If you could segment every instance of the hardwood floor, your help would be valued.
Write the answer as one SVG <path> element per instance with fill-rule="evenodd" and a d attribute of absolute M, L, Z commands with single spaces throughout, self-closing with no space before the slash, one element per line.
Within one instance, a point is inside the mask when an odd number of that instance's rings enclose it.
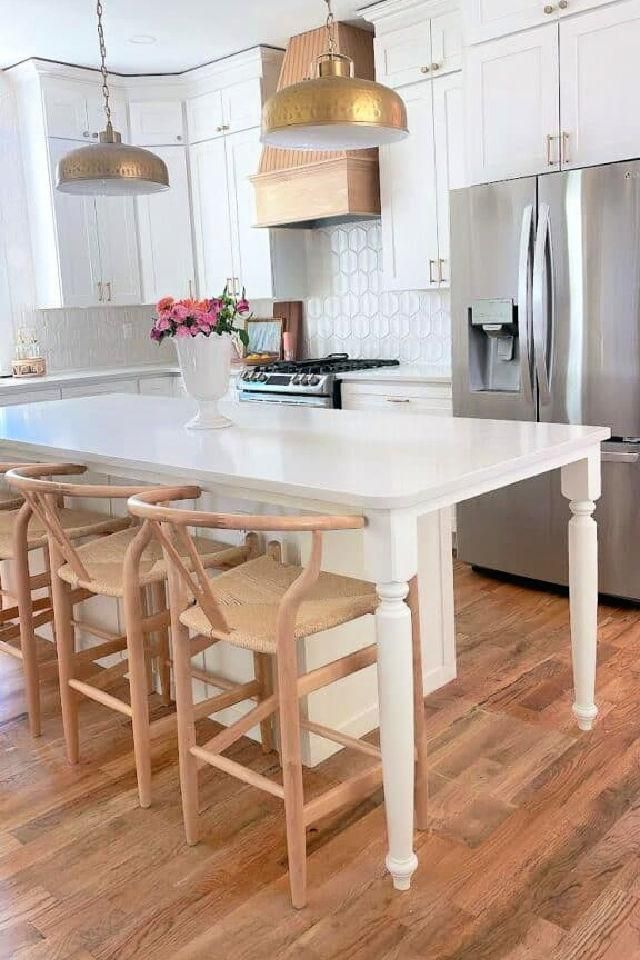
<path fill-rule="evenodd" d="M 640 957 L 640 715 L 640 613 L 632 608 L 601 606 L 598 699 L 602 714 L 593 732 L 580 735 L 570 715 L 570 660 L 567 598 L 483 577 L 458 564 L 456 586 L 460 659 L 458 680 L 426 699 L 431 765 L 431 830 L 415 836 L 421 864 L 408 894 L 395 894 L 383 868 L 385 837 L 380 794 L 308 833 L 310 906 L 298 912 L 289 908 L 283 814 L 279 802 L 209 768 L 203 774 L 202 843 L 189 849 L 183 840 L 174 742 L 160 741 L 154 752 L 154 806 L 139 810 L 128 723 L 94 704 L 82 703 L 82 763 L 74 770 L 64 760 L 55 688 L 45 697 L 44 736 L 35 743 L 29 736 L 15 664 L 0 657 L 0 958 L 35 960 L 400 960 L 633 960 Z M 361 762 L 344 751 L 304 778 L 309 796 Z M 265 773 L 275 764 L 254 743 L 243 739 L 229 754 Z"/>

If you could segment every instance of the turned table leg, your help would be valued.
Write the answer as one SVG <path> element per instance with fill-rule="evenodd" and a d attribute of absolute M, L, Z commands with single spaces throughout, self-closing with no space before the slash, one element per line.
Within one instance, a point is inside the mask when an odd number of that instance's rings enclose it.
<path fill-rule="evenodd" d="M 595 702 L 597 643 L 598 568 L 597 525 L 592 516 L 596 500 L 600 495 L 600 460 L 599 451 L 591 457 L 562 467 L 562 493 L 569 501 L 571 516 L 568 527 L 570 610 L 574 692 L 573 710 L 581 730 L 591 730 L 598 711 Z"/>
<path fill-rule="evenodd" d="M 409 582 L 396 581 L 377 583 L 377 591 L 380 601 L 376 614 L 380 724 L 380 742 L 382 754 L 384 795 L 389 848 L 386 864 L 397 890 L 407 890 L 418 862 L 413 848 L 414 788 L 414 725 L 411 614 L 405 600 L 409 591 Z"/>

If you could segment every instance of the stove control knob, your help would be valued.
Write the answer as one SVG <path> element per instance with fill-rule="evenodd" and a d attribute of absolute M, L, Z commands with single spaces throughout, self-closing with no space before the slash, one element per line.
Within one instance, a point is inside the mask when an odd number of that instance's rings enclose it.
<path fill-rule="evenodd" d="M 310 386 L 316 386 L 320 383 L 320 379 L 319 377 L 314 375 L 310 377 L 308 381 Z"/>
<path fill-rule="evenodd" d="M 306 386 L 309 384 L 310 380 L 309 376 L 305 375 L 300 378 L 300 381 L 301 385 Z"/>

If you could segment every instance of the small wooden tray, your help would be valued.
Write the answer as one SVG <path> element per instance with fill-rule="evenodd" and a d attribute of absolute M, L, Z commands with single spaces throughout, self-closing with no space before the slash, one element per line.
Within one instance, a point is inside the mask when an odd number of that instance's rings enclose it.
<path fill-rule="evenodd" d="M 35 358 L 15 359 L 12 362 L 12 373 L 13 377 L 40 377 L 45 376 L 47 371 L 46 360 L 40 356 Z"/>

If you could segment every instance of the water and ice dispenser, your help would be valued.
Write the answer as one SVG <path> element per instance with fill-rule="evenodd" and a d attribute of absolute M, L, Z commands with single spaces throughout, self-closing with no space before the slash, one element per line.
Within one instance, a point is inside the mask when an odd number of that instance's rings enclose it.
<path fill-rule="evenodd" d="M 517 306 L 512 299 L 476 299 L 468 309 L 469 378 L 471 391 L 520 391 L 520 357 Z"/>

